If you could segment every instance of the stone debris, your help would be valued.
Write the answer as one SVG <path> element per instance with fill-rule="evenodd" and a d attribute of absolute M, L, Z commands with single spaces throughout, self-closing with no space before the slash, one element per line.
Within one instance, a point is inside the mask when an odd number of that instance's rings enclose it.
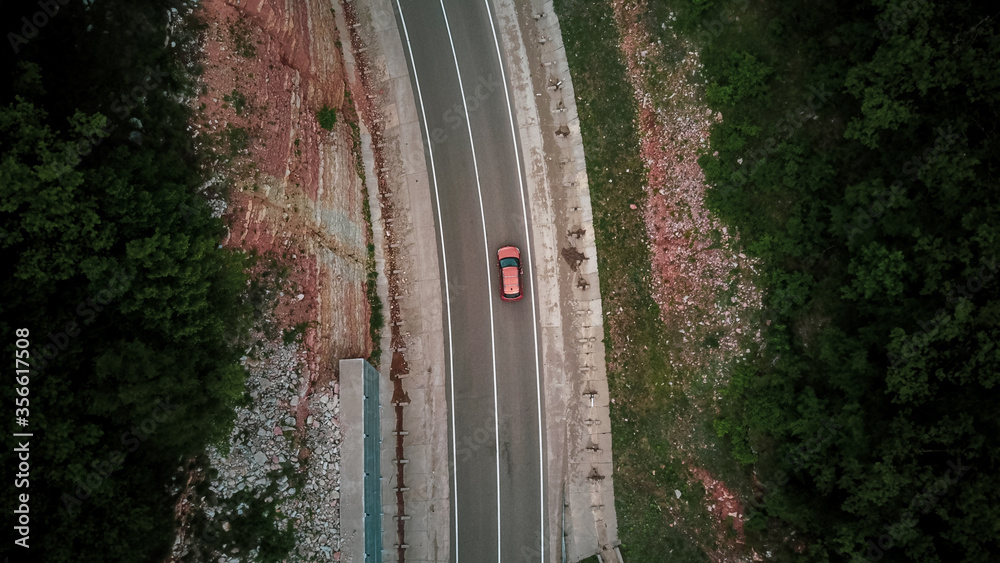
<path fill-rule="evenodd" d="M 209 450 L 209 461 L 219 476 L 210 482 L 209 489 L 224 498 L 247 488 L 265 488 L 271 482 L 267 473 L 287 468 L 303 478 L 304 486 L 300 489 L 292 485 L 285 475 L 277 479 L 279 494 L 278 510 L 296 527 L 297 545 L 292 561 L 336 561 L 340 559 L 340 537 L 339 508 L 341 467 L 339 453 L 342 437 L 339 422 L 339 405 L 333 385 L 325 385 L 314 392 L 322 397 L 311 402 L 309 419 L 319 424 L 307 424 L 301 431 L 294 426 L 294 410 L 281 406 L 298 397 L 297 376 L 303 364 L 302 354 L 297 344 L 285 345 L 278 342 L 263 344 L 257 352 L 258 365 L 248 368 L 247 391 L 252 400 L 248 406 L 237 410 L 236 423 L 230 439 L 228 456 L 213 448 Z M 310 453 L 303 457 L 302 450 Z"/>
<path fill-rule="evenodd" d="M 681 39 L 672 47 L 686 54 L 676 63 L 666 54 L 672 48 L 655 40 L 646 25 L 647 11 L 646 2 L 612 1 L 622 39 L 620 44 L 638 111 L 640 152 L 647 169 L 647 199 L 640 207 L 646 227 L 653 270 L 652 291 L 666 326 L 681 329 L 682 342 L 697 345 L 680 347 L 671 365 L 705 365 L 752 354 L 743 350 L 748 339 L 755 342 L 759 339 L 746 333 L 748 317 L 761 308 L 761 291 L 755 286 L 756 262 L 739 253 L 736 236 L 709 211 L 705 203 L 706 181 L 697 159 L 707 146 L 710 127 L 723 119 L 720 113 L 709 110 L 701 100 L 704 79 L 698 53 Z M 712 383 L 719 388 L 728 384 L 728 373 L 720 369 Z M 700 345 L 708 339 L 713 346 Z"/>

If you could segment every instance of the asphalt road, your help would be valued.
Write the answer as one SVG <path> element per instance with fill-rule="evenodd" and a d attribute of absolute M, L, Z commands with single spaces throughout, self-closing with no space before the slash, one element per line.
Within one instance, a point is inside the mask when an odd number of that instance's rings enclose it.
<path fill-rule="evenodd" d="M 482 0 L 397 0 L 397 8 L 422 117 L 440 239 L 445 298 L 446 354 L 452 446 L 452 561 L 477 563 L 550 560 L 550 554 L 544 554 L 543 503 L 539 347 L 522 173 L 489 6 Z M 520 247 L 524 264 L 525 298 L 514 303 L 500 301 L 496 249 L 509 244 Z"/>

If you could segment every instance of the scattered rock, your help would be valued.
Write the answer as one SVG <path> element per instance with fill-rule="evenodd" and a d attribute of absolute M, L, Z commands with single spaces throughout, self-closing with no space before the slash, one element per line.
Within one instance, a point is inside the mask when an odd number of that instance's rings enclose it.
<path fill-rule="evenodd" d="M 295 560 L 326 561 L 337 560 L 332 546 L 340 545 L 339 526 L 340 473 L 339 454 L 341 429 L 330 421 L 334 419 L 338 402 L 336 396 L 325 395 L 311 404 L 303 437 L 295 427 L 295 417 L 288 416 L 287 405 L 297 403 L 296 388 L 289 387 L 289 376 L 301 367 L 297 344 L 285 345 L 270 343 L 259 353 L 259 365 L 253 367 L 244 359 L 248 372 L 247 390 L 255 399 L 249 406 L 237 410 L 235 428 L 232 436 L 229 455 L 223 458 L 217 450 L 209 449 L 211 465 L 219 471 L 219 477 L 208 485 L 222 498 L 229 498 L 238 491 L 266 489 L 272 482 L 269 473 L 289 463 L 294 471 L 304 478 L 305 487 L 293 487 L 285 473 L 274 481 L 278 492 L 267 500 L 278 502 L 280 514 L 296 522 L 298 552 Z M 256 432 L 248 438 L 240 431 L 245 428 L 257 428 Z M 294 433 L 305 441 L 285 439 L 286 432 Z M 312 453 L 308 458 L 299 457 L 299 451 L 304 447 Z M 320 426 L 319 418 L 328 422 Z M 309 460 L 314 456 L 319 456 L 314 462 Z"/>

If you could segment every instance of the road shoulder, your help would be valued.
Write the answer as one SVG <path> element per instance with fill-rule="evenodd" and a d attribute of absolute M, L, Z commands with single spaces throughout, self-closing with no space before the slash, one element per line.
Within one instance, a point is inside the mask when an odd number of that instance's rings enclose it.
<path fill-rule="evenodd" d="M 362 124 L 361 136 L 372 215 L 380 293 L 387 314 L 382 343 L 383 405 L 382 433 L 383 513 L 383 561 L 399 561 L 398 518 L 405 517 L 405 559 L 407 563 L 448 562 L 450 551 L 450 469 L 448 413 L 445 366 L 443 304 L 438 253 L 419 251 L 438 247 L 421 126 L 401 37 L 390 0 L 357 0 L 353 6 L 358 35 L 363 38 L 367 89 L 353 88 L 366 97 L 356 102 L 368 108 L 368 117 L 379 131 L 375 147 L 367 123 Z M 403 407 L 404 515 L 398 514 L 397 496 L 398 478 L 396 405 Z M 389 371 L 401 377 L 402 393 L 393 394 Z M 359 80 L 353 72 L 348 80 Z"/>
<path fill-rule="evenodd" d="M 543 394 L 546 415 L 547 475 L 548 530 L 564 533 L 550 533 L 550 554 L 565 554 L 567 561 L 578 561 L 599 552 L 604 561 L 617 561 L 617 520 L 614 503 L 608 385 L 606 379 L 603 323 L 591 205 L 582 142 L 572 86 L 559 25 L 550 0 L 497 0 L 494 4 L 498 31 L 506 56 L 505 67 L 516 114 L 529 200 L 545 379 Z"/>

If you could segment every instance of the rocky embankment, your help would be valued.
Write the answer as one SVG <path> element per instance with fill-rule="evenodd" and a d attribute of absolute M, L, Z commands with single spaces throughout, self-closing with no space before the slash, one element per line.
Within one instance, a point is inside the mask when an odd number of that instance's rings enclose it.
<path fill-rule="evenodd" d="M 270 344 L 259 350 L 260 359 L 246 359 L 253 376 L 247 385 L 252 404 L 238 411 L 235 430 L 228 454 L 224 455 L 217 450 L 210 451 L 211 465 L 219 471 L 218 477 L 211 482 L 209 490 L 223 498 L 230 498 L 237 492 L 249 489 L 264 491 L 273 496 L 284 526 L 293 525 L 297 533 L 296 561 L 336 561 L 340 559 L 339 509 L 341 468 L 339 453 L 341 438 L 339 419 L 339 383 L 324 384 L 315 390 L 304 430 L 297 428 L 293 412 L 299 400 L 297 391 L 303 376 L 297 374 L 303 360 L 295 345 Z"/>
<path fill-rule="evenodd" d="M 339 561 L 340 445 L 338 359 L 370 355 L 369 309 L 365 288 L 367 261 L 363 186 L 358 174 L 354 133 L 346 116 L 355 110 L 345 90 L 343 61 L 334 18 L 329 6 L 311 2 L 206 0 L 193 14 L 202 21 L 201 90 L 196 102 L 198 117 L 191 127 L 198 150 L 215 152 L 214 178 L 207 188 L 227 201 L 223 216 L 230 229 L 224 245 L 258 255 L 255 274 L 281 283 L 273 313 L 262 322 L 260 338 L 245 359 L 249 404 L 239 410 L 228 448 L 208 452 L 216 476 L 203 476 L 213 502 L 190 494 L 178 506 L 179 519 L 201 510 L 209 519 L 220 520 L 216 507 L 246 490 L 263 497 L 277 516 L 279 530 L 294 526 L 296 539 L 295 561 Z M 316 114 L 322 110 L 334 110 L 337 121 L 328 129 L 320 127 Z M 180 558 L 196 538 L 180 533 L 174 555 Z M 250 554 L 228 551 L 232 560 L 245 560 Z M 229 522 L 218 523 L 228 532 Z"/>
<path fill-rule="evenodd" d="M 229 176 L 229 246 L 272 254 L 291 269 L 289 279 L 305 298 L 279 303 L 278 316 L 286 325 L 315 321 L 304 334 L 310 381 L 330 380 L 339 358 L 365 356 L 372 349 L 368 331 L 368 307 L 364 290 L 366 247 L 363 187 L 357 173 L 352 132 L 344 114 L 353 110 L 345 95 L 343 61 L 332 11 L 316 3 L 264 1 L 238 3 L 210 0 L 203 5 L 208 27 L 204 34 L 204 86 L 200 101 L 204 118 L 198 129 L 221 142 L 220 150 L 235 154 L 231 167 L 221 172 Z M 320 127 L 316 115 L 323 107 L 334 109 L 338 118 L 330 131 Z"/>

